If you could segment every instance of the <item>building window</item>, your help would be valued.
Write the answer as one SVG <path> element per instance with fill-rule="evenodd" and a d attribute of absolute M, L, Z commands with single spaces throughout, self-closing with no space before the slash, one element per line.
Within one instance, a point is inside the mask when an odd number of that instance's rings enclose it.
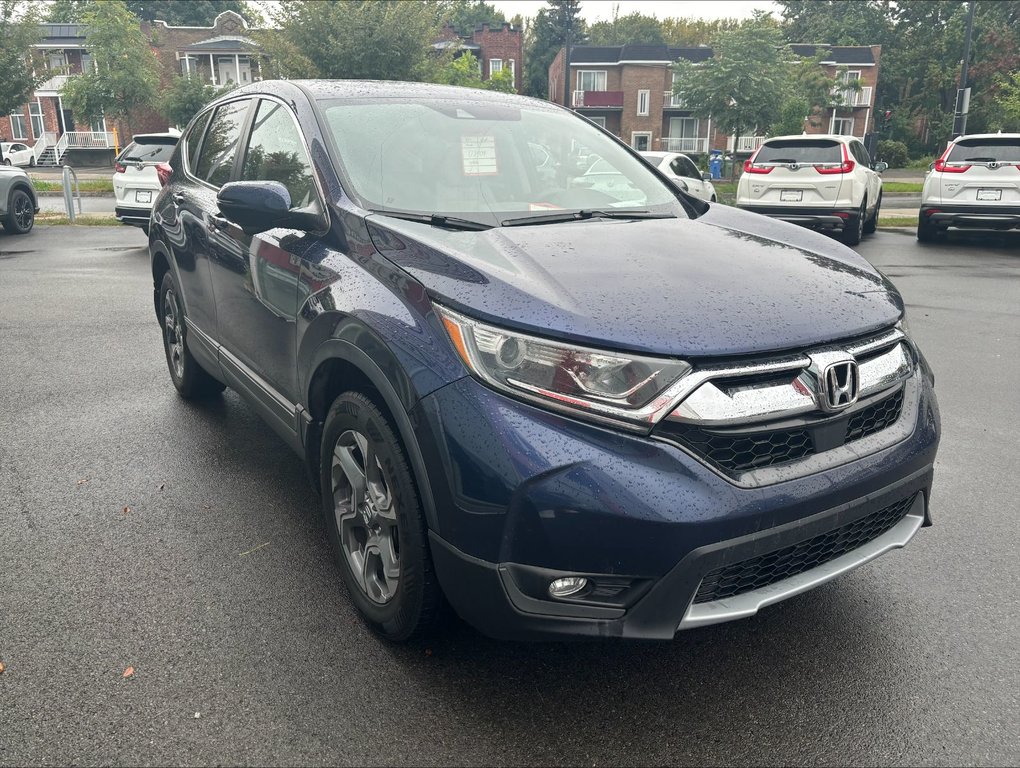
<path fill-rule="evenodd" d="M 594 116 L 590 118 L 592 122 L 601 127 L 604 128 L 606 127 L 606 118 L 603 116 Z"/>
<path fill-rule="evenodd" d="M 498 58 L 493 58 L 489 60 L 489 71 L 490 77 L 503 70 L 503 63 L 502 59 Z"/>
<path fill-rule="evenodd" d="M 834 118 L 832 126 L 832 133 L 838 135 L 853 135 L 854 123 L 854 118 Z"/>
<path fill-rule="evenodd" d="M 631 147 L 637 151 L 650 151 L 652 134 L 651 132 L 632 132 Z"/>
<path fill-rule="evenodd" d="M 25 140 L 27 139 L 25 114 L 12 112 L 10 118 L 12 137 L 15 140 Z"/>
<path fill-rule="evenodd" d="M 582 70 L 577 72 L 577 91 L 605 91 L 607 84 L 607 75 L 606 71 L 598 71 Z"/>
<path fill-rule="evenodd" d="M 637 116 L 648 116 L 649 112 L 649 108 L 650 90 L 638 90 L 637 109 Z"/>
<path fill-rule="evenodd" d="M 61 51 L 52 51 L 47 54 L 47 65 L 48 69 L 57 73 L 62 73 L 65 69 L 67 65 L 66 59 L 64 51 L 60 50 Z"/>
<path fill-rule="evenodd" d="M 37 139 L 42 136 L 44 132 L 42 109 L 40 102 L 30 102 L 30 117 L 33 136 Z"/>
<path fill-rule="evenodd" d="M 509 59 L 508 64 L 509 70 L 512 78 L 515 78 L 515 59 Z"/>
<path fill-rule="evenodd" d="M 105 133 L 106 129 L 105 118 L 101 118 L 90 123 L 90 130 L 95 133 Z"/>

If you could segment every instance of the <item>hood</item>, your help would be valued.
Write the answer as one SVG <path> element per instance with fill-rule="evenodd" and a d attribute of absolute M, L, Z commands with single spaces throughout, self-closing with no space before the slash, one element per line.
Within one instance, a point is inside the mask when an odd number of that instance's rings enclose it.
<path fill-rule="evenodd" d="M 858 254 L 816 232 L 716 204 L 699 219 L 593 220 L 548 225 L 496 228 L 479 232 L 451 231 L 373 214 L 367 219 L 374 243 L 384 256 L 419 280 L 437 301 L 483 320 L 554 338 L 571 340 L 599 347 L 687 357 L 733 356 L 799 348 L 857 336 L 891 326 L 902 315 L 902 301 L 892 285 Z"/>

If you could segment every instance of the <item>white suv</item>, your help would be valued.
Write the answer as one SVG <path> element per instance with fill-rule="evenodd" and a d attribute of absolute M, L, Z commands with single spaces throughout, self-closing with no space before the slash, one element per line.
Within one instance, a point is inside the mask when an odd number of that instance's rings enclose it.
<path fill-rule="evenodd" d="M 882 181 L 880 173 L 888 167 L 885 163 L 874 164 L 860 140 L 852 136 L 834 135 L 798 135 L 769 138 L 744 165 L 744 172 L 738 182 L 736 201 L 737 207 L 821 230 L 838 231 L 843 242 L 855 246 L 864 234 L 875 231 L 882 199 Z"/>
<path fill-rule="evenodd" d="M 136 135 L 128 146 L 124 148 L 115 161 L 113 180 L 116 218 L 124 224 L 143 228 L 147 234 L 153 201 L 162 188 L 161 177 L 168 177 L 170 169 L 168 162 L 179 139 L 179 132 L 173 131 L 166 133 Z"/>
<path fill-rule="evenodd" d="M 917 232 L 918 241 L 930 241 L 950 227 L 1006 230 L 1020 227 L 1020 134 L 976 134 L 959 137 L 950 142 L 945 152 L 933 165 L 924 182 Z"/>

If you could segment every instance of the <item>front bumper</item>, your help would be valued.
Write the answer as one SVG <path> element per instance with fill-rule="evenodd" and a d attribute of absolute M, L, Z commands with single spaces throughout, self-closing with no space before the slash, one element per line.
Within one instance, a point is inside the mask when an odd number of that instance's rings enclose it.
<path fill-rule="evenodd" d="M 810 228 L 824 230 L 841 230 L 850 225 L 855 225 L 860 212 L 855 209 L 828 208 L 824 209 L 799 207 L 761 206 L 747 206 L 737 203 L 739 208 Z"/>
<path fill-rule="evenodd" d="M 618 433 L 543 411 L 492 392 L 471 379 L 460 380 L 426 397 L 413 412 L 439 513 L 438 525 L 430 532 L 437 575 L 452 606 L 467 621 L 490 636 L 511 639 L 543 639 L 572 636 L 671 639 L 678 630 L 753 615 L 759 608 L 800 593 L 906 543 L 927 519 L 933 464 L 939 436 L 939 411 L 928 379 L 915 373 L 910 408 L 903 411 L 895 443 L 879 448 L 852 447 L 846 461 L 819 471 L 777 473 L 771 484 L 742 484 L 715 471 L 677 446 L 647 437 Z M 898 503 L 903 513 L 877 535 L 810 568 L 739 592 L 706 599 L 700 590 L 707 577 L 763 556 L 780 557 L 787 547 L 797 559 L 806 547 L 829 546 Z M 552 579 L 570 575 L 587 576 L 598 589 L 579 599 L 551 600 L 545 590 Z"/>
<path fill-rule="evenodd" d="M 930 205 L 922 205 L 919 213 L 921 221 L 942 228 L 952 227 L 957 228 L 1006 230 L 1020 228 L 1020 207 L 1014 206 L 1009 207 L 973 206 L 942 206 L 934 204 Z"/>

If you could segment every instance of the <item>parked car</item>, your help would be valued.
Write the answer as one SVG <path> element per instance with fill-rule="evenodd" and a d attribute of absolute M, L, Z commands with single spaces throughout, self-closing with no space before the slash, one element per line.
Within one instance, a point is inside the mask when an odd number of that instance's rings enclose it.
<path fill-rule="evenodd" d="M 737 184 L 736 207 L 804 226 L 837 233 L 846 245 L 857 245 L 864 234 L 875 232 L 882 202 L 882 180 L 880 175 L 888 166 L 882 162 L 873 164 L 864 145 L 855 137 L 840 135 L 802 135 L 776 137 L 767 140 L 744 164 L 744 171 Z"/>
<path fill-rule="evenodd" d="M 917 240 L 929 242 L 950 228 L 1004 230 L 1020 228 L 1020 133 L 1008 134 L 977 134 L 958 137 L 950 142 L 942 156 L 934 163 L 924 182 L 917 231 Z"/>
<path fill-rule="evenodd" d="M 709 202 L 716 202 L 717 198 L 715 189 L 709 174 L 701 172 L 693 161 L 686 155 L 680 153 L 666 152 L 641 152 L 642 156 L 654 167 L 658 169 L 684 190 L 693 196 Z"/>
<path fill-rule="evenodd" d="M 160 175 L 169 172 L 168 161 L 179 138 L 179 132 L 136 135 L 115 159 L 113 179 L 116 218 L 124 224 L 139 227 L 148 232 L 149 220 L 153 202 L 161 188 Z"/>
<path fill-rule="evenodd" d="M 4 142 L 0 144 L 0 156 L 3 164 L 9 166 L 34 167 L 36 163 L 34 152 L 32 148 L 23 143 L 17 142 Z"/>
<path fill-rule="evenodd" d="M 744 617 L 906 544 L 929 519 L 928 503 L 940 428 L 931 372 L 904 325 L 904 304 L 894 287 L 860 255 L 817 233 L 681 195 L 627 146 L 561 106 L 512 95 L 427 84 L 329 81 L 266 81 L 234 90 L 206 107 L 185 130 L 154 206 L 149 236 L 155 305 L 171 381 L 183 398 L 199 399 L 233 387 L 303 459 L 317 488 L 342 579 L 368 625 L 396 642 L 427 633 L 444 597 L 463 618 L 491 636 L 510 638 L 589 636 L 672 638 L 678 630 Z M 579 144 L 627 182 L 627 193 L 580 186 L 569 174 Z M 552 184 L 540 171 L 549 158 L 558 172 Z"/>
<path fill-rule="evenodd" d="M 0 221 L 7 232 L 11 234 L 26 234 L 33 229 L 35 214 L 39 212 L 37 197 L 31 178 L 22 169 L 4 166 L 0 166 Z"/>

